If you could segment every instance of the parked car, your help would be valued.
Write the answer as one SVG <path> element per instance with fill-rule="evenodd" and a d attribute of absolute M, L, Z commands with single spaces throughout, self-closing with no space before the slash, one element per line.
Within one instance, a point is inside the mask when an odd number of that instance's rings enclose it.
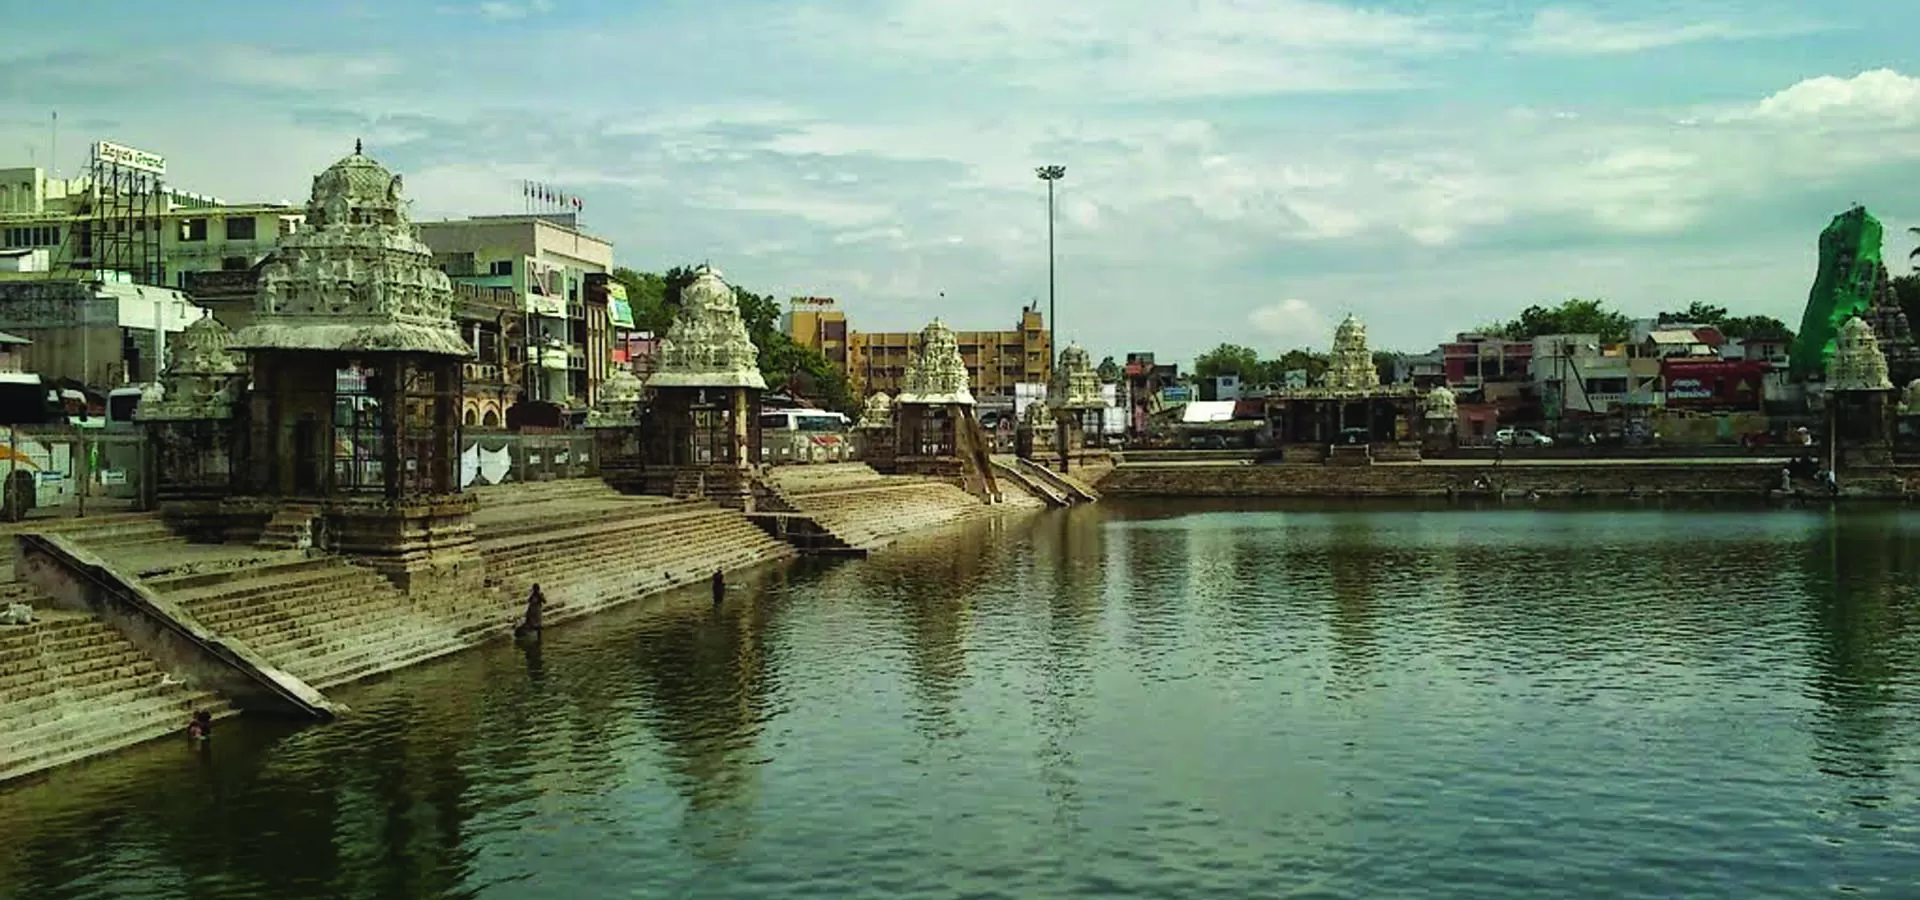
<path fill-rule="evenodd" d="M 1552 438 L 1532 429 L 1503 428 L 1495 433 L 1495 443 L 1500 446 L 1539 447 L 1545 447 L 1552 446 L 1554 442 Z"/>

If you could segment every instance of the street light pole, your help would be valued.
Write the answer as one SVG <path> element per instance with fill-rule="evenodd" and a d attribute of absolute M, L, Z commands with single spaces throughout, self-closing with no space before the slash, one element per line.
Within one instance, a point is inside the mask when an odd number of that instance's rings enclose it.
<path fill-rule="evenodd" d="M 1054 183 L 1065 176 L 1065 166 L 1049 165 L 1036 168 L 1036 175 L 1048 184 L 1048 251 L 1049 297 L 1048 319 L 1049 337 L 1049 376 L 1057 360 L 1057 343 L 1058 325 L 1055 313 L 1055 264 L 1054 245 L 1055 215 L 1054 208 L 1055 196 Z"/>

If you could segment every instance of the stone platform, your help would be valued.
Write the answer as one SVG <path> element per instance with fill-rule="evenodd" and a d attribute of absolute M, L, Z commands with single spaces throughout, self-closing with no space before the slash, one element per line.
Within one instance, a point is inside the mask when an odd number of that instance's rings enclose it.
<path fill-rule="evenodd" d="M 1498 493 L 1555 496 L 1628 496 L 1639 495 L 1764 497 L 1781 485 L 1780 473 L 1787 460 L 1762 458 L 1663 460 L 1510 460 L 1497 464 L 1470 459 L 1348 466 L 1300 464 L 1257 464 L 1245 461 L 1123 463 L 1096 482 L 1099 490 L 1110 495 L 1219 497 L 1421 497 Z M 1874 495 L 1903 496 L 1907 488 L 1890 488 L 1908 479 L 1883 472 L 1842 474 L 1843 489 L 1850 480 Z M 1920 489 L 1920 468 L 1909 479 Z"/>

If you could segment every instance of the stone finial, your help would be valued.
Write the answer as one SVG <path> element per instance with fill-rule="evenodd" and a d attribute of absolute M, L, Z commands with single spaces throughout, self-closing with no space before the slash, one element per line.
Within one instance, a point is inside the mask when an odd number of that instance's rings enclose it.
<path fill-rule="evenodd" d="M 432 251 L 414 235 L 407 217 L 399 177 L 358 152 L 335 163 L 314 179 L 305 228 L 283 237 L 261 271 L 253 322 L 234 336 L 233 348 L 249 350 L 303 350 L 365 352 L 410 352 L 470 358 L 474 352 L 453 321 L 451 281 L 432 262 Z"/>
<path fill-rule="evenodd" d="M 951 405 L 974 406 L 975 400 L 971 393 L 968 373 L 959 351 L 955 334 L 937 318 L 921 332 L 920 343 L 908 360 L 901 390 L 896 402 L 902 405 Z"/>
<path fill-rule="evenodd" d="M 213 316 L 206 316 L 188 325 L 171 348 L 171 361 L 157 383 L 150 386 L 151 396 L 144 392 L 135 417 L 143 421 L 209 420 L 230 418 L 243 378 L 238 355 L 232 350 L 233 334 Z"/>
<path fill-rule="evenodd" d="M 601 384 L 595 405 L 588 413 L 584 425 L 588 428 L 621 428 L 632 427 L 638 424 L 637 410 L 643 385 L 628 365 L 616 363 L 611 365 L 608 374 Z"/>
<path fill-rule="evenodd" d="M 651 387 L 740 388 L 763 390 L 767 387 L 758 365 L 758 352 L 745 327 L 734 291 L 717 269 L 704 264 L 696 268 L 693 282 L 682 291 L 681 310 L 660 345 L 658 367 L 646 383 Z"/>
<path fill-rule="evenodd" d="M 1077 344 L 1070 344 L 1061 351 L 1050 377 L 1046 405 L 1058 409 L 1098 409 L 1106 407 L 1099 379 L 1091 364 L 1089 354 Z"/>
<path fill-rule="evenodd" d="M 1325 378 L 1326 387 L 1336 391 L 1359 392 L 1369 391 L 1379 387 L 1379 379 L 1366 338 L 1365 326 L 1354 315 L 1348 315 L 1336 329 L 1330 355 L 1330 363 Z"/>
<path fill-rule="evenodd" d="M 1840 329 L 1834 353 L 1828 365 L 1827 386 L 1829 391 L 1886 391 L 1894 389 L 1888 374 L 1888 364 L 1871 327 L 1864 319 L 1857 316 L 1848 320 Z"/>
<path fill-rule="evenodd" d="M 1448 388 L 1443 385 L 1434 388 L 1423 401 L 1423 417 L 1428 420 L 1443 420 L 1450 421 L 1456 418 L 1457 412 L 1456 395 Z"/>
<path fill-rule="evenodd" d="M 876 391 L 866 399 L 861 416 L 856 427 L 865 430 L 890 430 L 894 427 L 892 399 L 885 393 Z"/>

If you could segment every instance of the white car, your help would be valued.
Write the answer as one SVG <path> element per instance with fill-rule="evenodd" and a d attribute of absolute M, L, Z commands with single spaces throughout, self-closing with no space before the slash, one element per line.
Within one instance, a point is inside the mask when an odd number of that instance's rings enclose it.
<path fill-rule="evenodd" d="M 1545 447 L 1552 446 L 1554 442 L 1552 438 L 1532 429 L 1503 428 L 1496 432 L 1494 442 L 1501 446 L 1524 446 Z"/>

